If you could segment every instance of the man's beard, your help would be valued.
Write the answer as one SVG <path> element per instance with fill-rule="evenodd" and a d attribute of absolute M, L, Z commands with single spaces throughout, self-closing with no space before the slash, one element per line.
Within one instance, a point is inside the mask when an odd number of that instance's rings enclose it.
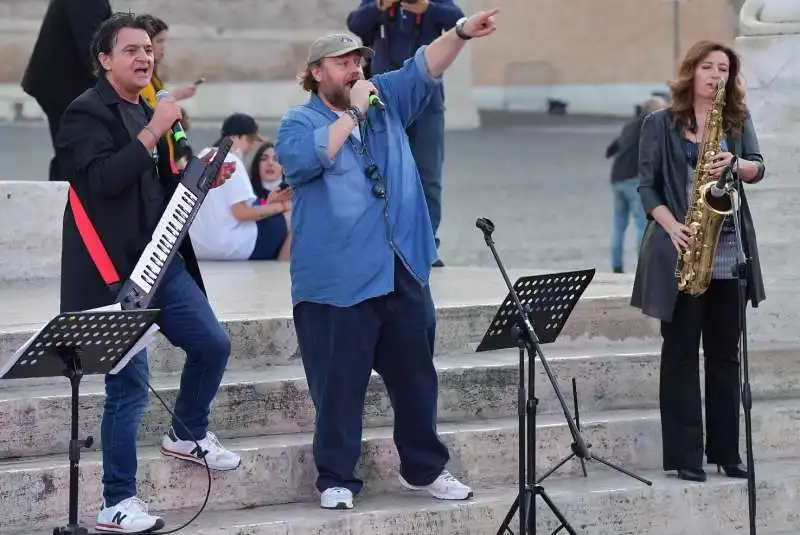
<path fill-rule="evenodd" d="M 343 110 L 347 108 L 350 104 L 349 93 L 349 86 L 345 86 L 328 87 L 324 89 L 321 88 L 320 91 L 331 106 L 338 109 Z"/>

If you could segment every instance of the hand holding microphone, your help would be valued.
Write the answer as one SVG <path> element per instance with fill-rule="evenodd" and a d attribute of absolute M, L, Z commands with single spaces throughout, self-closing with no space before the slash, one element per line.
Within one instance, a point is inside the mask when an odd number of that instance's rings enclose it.
<path fill-rule="evenodd" d="M 170 130 L 172 130 L 174 140 L 177 145 L 183 148 L 188 147 L 188 140 L 180 122 L 182 116 L 182 112 L 181 108 L 173 97 L 172 98 L 166 90 L 162 90 L 157 93 L 157 103 L 149 126 L 160 138 Z"/>
<path fill-rule="evenodd" d="M 358 108 L 365 115 L 371 104 L 381 109 L 385 109 L 385 106 L 378 96 L 377 88 L 370 82 L 366 80 L 358 80 L 352 87 L 350 93 L 350 104 Z"/>

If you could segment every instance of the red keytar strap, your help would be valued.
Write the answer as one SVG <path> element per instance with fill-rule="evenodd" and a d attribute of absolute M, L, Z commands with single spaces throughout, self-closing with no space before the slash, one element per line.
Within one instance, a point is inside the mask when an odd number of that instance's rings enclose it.
<path fill-rule="evenodd" d="M 77 227 L 84 243 L 93 261 L 101 275 L 107 285 L 111 286 L 116 284 L 121 280 L 111 260 L 94 227 L 85 211 L 77 194 L 72 186 L 69 187 L 69 203 L 71 207 Z"/>

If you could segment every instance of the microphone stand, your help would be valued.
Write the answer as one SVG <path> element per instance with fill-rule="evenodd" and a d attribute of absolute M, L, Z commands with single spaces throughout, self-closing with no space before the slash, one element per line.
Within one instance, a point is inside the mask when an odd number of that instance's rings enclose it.
<path fill-rule="evenodd" d="M 746 452 L 748 501 L 749 531 L 750 535 L 756 535 L 756 494 L 751 415 L 752 401 L 749 373 L 746 320 L 747 288 L 751 265 L 751 259 L 746 256 L 741 227 L 741 216 L 739 208 L 739 203 L 741 199 L 741 183 L 735 170 L 726 170 L 727 174 L 725 187 L 731 196 L 732 215 L 735 230 L 737 249 L 737 261 L 733 268 L 733 275 L 738 281 L 738 305 L 739 333 L 740 339 L 739 352 L 741 371 L 739 375 L 745 424 Z M 735 191 L 737 198 L 732 198 Z"/>

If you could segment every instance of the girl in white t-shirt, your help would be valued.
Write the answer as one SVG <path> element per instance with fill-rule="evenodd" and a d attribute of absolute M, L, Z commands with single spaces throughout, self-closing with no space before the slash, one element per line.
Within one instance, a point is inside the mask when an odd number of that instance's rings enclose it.
<path fill-rule="evenodd" d="M 290 242 L 291 190 L 277 188 L 261 202 L 253 189 L 243 158 L 253 144 L 252 140 L 245 136 L 232 135 L 233 145 L 225 160 L 237 163 L 235 171 L 225 184 L 209 192 L 190 229 L 190 236 L 199 260 L 267 260 L 290 261 Z M 211 148 L 206 148 L 197 157 L 201 157 Z"/>

